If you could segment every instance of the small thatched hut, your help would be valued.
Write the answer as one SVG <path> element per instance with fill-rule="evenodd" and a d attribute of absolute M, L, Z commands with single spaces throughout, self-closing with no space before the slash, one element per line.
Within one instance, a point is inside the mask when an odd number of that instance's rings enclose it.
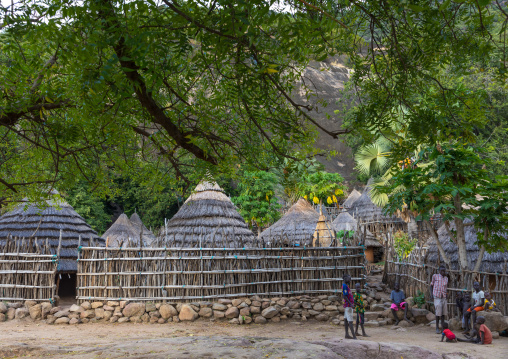
<path fill-rule="evenodd" d="M 198 246 L 209 247 L 218 246 L 242 247 L 254 244 L 255 237 L 243 218 L 238 212 L 232 202 L 217 183 L 202 181 L 195 189 L 176 214 L 167 222 L 165 230 L 165 241 L 169 244 L 183 246 Z"/>
<path fill-rule="evenodd" d="M 302 245 L 310 246 L 312 243 L 313 237 L 320 215 L 305 199 L 300 198 L 279 220 L 260 234 L 260 239 L 266 242 L 280 241 L 288 244 L 289 245 Z"/>
<path fill-rule="evenodd" d="M 139 246 L 140 242 L 140 231 L 129 219 L 126 214 L 122 213 L 117 219 L 110 227 L 102 236 L 106 241 L 108 247 L 120 247 L 124 248 L 130 245 Z M 143 246 L 146 246 L 144 240 L 143 242 Z"/>
<path fill-rule="evenodd" d="M 326 247 L 330 246 L 335 243 L 335 233 L 328 217 L 326 211 L 322 205 L 318 208 L 320 208 L 320 213 L 313 237 L 313 247 Z"/>
<path fill-rule="evenodd" d="M 153 243 L 155 243 L 156 239 L 155 235 L 144 225 L 141 219 L 137 213 L 135 211 L 135 213 L 131 215 L 130 220 L 132 224 L 137 230 L 138 232 L 142 232 L 143 238 L 144 243 L 148 246 L 149 246 Z"/>
<path fill-rule="evenodd" d="M 479 270 L 483 272 L 500 273 L 506 273 L 508 270 L 508 253 L 489 253 L 485 252 Z M 452 242 L 449 234 L 444 224 L 438 230 L 438 237 L 447 255 L 451 262 L 452 269 L 458 270 L 460 268 L 458 258 L 458 252 L 456 244 Z M 475 243 L 477 240 L 477 233 L 474 226 L 466 226 L 465 230 L 466 248 L 470 269 L 474 268 L 479 254 L 479 248 Z M 436 244 L 434 240 L 430 239 L 428 243 L 429 247 L 426 259 L 427 263 L 437 264 L 438 262 L 443 263 L 443 262 Z M 456 225 L 452 222 L 450 225 L 450 230 L 454 230 Z"/>
<path fill-rule="evenodd" d="M 364 224 L 370 232 L 379 235 L 399 230 L 403 230 L 407 227 L 404 221 L 395 216 L 387 216 L 383 214 L 383 210 L 372 202 L 369 192 L 370 192 L 370 187 L 366 187 L 363 193 L 352 205 L 348 211 L 360 224 Z"/>
<path fill-rule="evenodd" d="M 58 291 L 59 296 L 72 295 L 75 290 L 79 236 L 82 240 L 82 245 L 88 245 L 92 239 L 97 246 L 105 243 L 77 212 L 66 202 L 59 198 L 46 201 L 47 207 L 39 206 L 26 202 L 19 205 L 11 211 L 0 217 L 0 244 L 4 245 L 6 240 L 9 236 L 20 239 L 26 239 L 33 238 L 45 243 L 46 239 L 52 248 L 52 252 L 56 254 L 59 243 L 60 232 L 62 237 L 57 279 Z"/>
<path fill-rule="evenodd" d="M 357 200 L 361 197 L 361 193 L 355 189 L 354 189 L 347 198 L 342 205 L 344 208 L 349 209 L 354 203 Z"/>
<path fill-rule="evenodd" d="M 365 251 L 365 255 L 368 261 L 372 263 L 377 262 L 381 260 L 383 255 L 383 247 L 381 244 L 371 232 L 365 229 L 364 238 Z M 343 212 L 331 223 L 334 229 L 338 234 L 342 231 L 357 231 L 358 229 L 357 221 L 347 212 Z"/>

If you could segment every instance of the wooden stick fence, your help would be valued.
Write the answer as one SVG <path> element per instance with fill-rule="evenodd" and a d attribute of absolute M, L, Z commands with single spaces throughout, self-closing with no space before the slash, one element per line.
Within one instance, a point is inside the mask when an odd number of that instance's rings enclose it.
<path fill-rule="evenodd" d="M 77 287 L 77 301 L 106 300 L 151 301 L 158 300 L 180 301 L 249 296 L 274 296 L 312 294 L 329 294 L 340 293 L 343 273 L 349 273 L 354 281 L 364 281 L 364 246 L 353 246 L 349 247 L 309 247 L 231 248 L 128 248 L 80 247 L 78 262 Z"/>
<path fill-rule="evenodd" d="M 414 297 L 424 292 L 426 300 L 430 303 L 430 285 L 433 275 L 439 272 L 439 263 L 433 264 L 426 263 L 426 247 L 419 245 L 406 260 L 400 261 L 397 258 L 392 244 L 387 243 L 385 253 L 386 253 L 385 272 L 383 281 L 391 287 L 397 280 L 401 288 L 405 291 L 406 297 Z M 505 261 L 503 273 L 475 272 L 468 270 L 464 271 L 458 270 L 446 270 L 449 276 L 449 280 L 447 293 L 449 317 L 453 315 L 452 313 L 459 314 L 455 302 L 458 293 L 467 291 L 471 292 L 473 282 L 478 280 L 485 291 L 490 291 L 499 309 L 506 315 L 508 312 L 508 283 L 507 264 Z"/>
<path fill-rule="evenodd" d="M 59 250 L 55 253 L 53 253 L 47 241 L 39 240 L 32 238 L 27 240 L 23 239 L 14 239 L 10 237 L 0 241 L 0 301 L 20 301 L 29 300 L 54 302 L 57 288 L 56 289 L 55 278 L 58 266 Z"/>

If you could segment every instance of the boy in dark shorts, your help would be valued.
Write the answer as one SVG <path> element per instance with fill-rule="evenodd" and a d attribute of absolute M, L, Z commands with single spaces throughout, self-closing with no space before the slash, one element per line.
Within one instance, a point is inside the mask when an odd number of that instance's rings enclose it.
<path fill-rule="evenodd" d="M 362 332 L 362 336 L 365 337 L 369 337 L 366 333 L 364 327 L 364 319 L 365 307 L 361 291 L 361 287 L 360 283 L 356 283 L 355 286 L 354 301 L 356 316 L 356 328 L 355 333 L 357 336 L 359 335 L 358 330 L 359 325 L 361 325 Z"/>
<path fill-rule="evenodd" d="M 442 323 L 442 328 L 443 328 L 441 341 L 442 343 L 445 337 L 446 337 L 446 342 L 457 342 L 457 339 L 454 333 L 449 329 L 447 321 Z"/>

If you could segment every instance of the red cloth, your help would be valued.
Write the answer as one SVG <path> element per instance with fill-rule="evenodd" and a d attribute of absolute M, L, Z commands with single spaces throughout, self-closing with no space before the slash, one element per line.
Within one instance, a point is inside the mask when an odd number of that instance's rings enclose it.
<path fill-rule="evenodd" d="M 489 328 L 483 324 L 480 327 L 480 332 L 483 332 L 484 334 L 484 344 L 491 344 L 492 342 L 492 334 Z"/>
<path fill-rule="evenodd" d="M 448 277 L 445 277 L 440 274 L 435 274 L 432 276 L 432 280 L 431 284 L 433 287 L 433 296 L 436 298 L 446 298 L 446 293 L 448 281 Z"/>
<path fill-rule="evenodd" d="M 456 337 L 454 333 L 449 329 L 445 329 L 444 331 L 443 329 L 443 334 L 450 340 L 456 339 Z"/>

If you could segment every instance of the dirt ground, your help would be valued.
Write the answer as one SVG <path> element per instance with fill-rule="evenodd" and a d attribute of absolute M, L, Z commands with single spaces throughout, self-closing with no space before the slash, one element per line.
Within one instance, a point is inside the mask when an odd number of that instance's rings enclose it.
<path fill-rule="evenodd" d="M 282 338 L 300 341 L 325 341 L 344 336 L 344 327 L 338 327 L 330 324 L 310 321 L 305 323 L 288 321 L 266 325 L 232 325 L 228 323 L 204 321 L 200 320 L 192 323 L 144 324 L 106 324 L 92 323 L 73 326 L 62 326 L 13 321 L 0 323 L 0 357 L 47 357 L 56 355 L 44 355 L 44 345 L 57 345 L 61 349 L 65 348 L 69 353 L 78 351 L 83 347 L 90 347 L 100 349 L 101 346 L 139 341 L 143 347 L 137 349 L 150 354 L 158 340 L 165 338 L 205 336 Z M 390 330 L 390 327 L 366 328 L 369 341 L 415 345 L 443 354 L 461 352 L 474 358 L 485 359 L 508 358 L 508 338 L 504 337 L 494 340 L 493 344 L 484 346 L 464 343 L 440 343 L 440 336 L 434 333 L 433 329 L 427 326 L 419 326 L 402 331 Z M 8 351 L 6 348 L 39 348 L 23 351 Z M 100 357 L 90 351 L 89 358 Z"/>

